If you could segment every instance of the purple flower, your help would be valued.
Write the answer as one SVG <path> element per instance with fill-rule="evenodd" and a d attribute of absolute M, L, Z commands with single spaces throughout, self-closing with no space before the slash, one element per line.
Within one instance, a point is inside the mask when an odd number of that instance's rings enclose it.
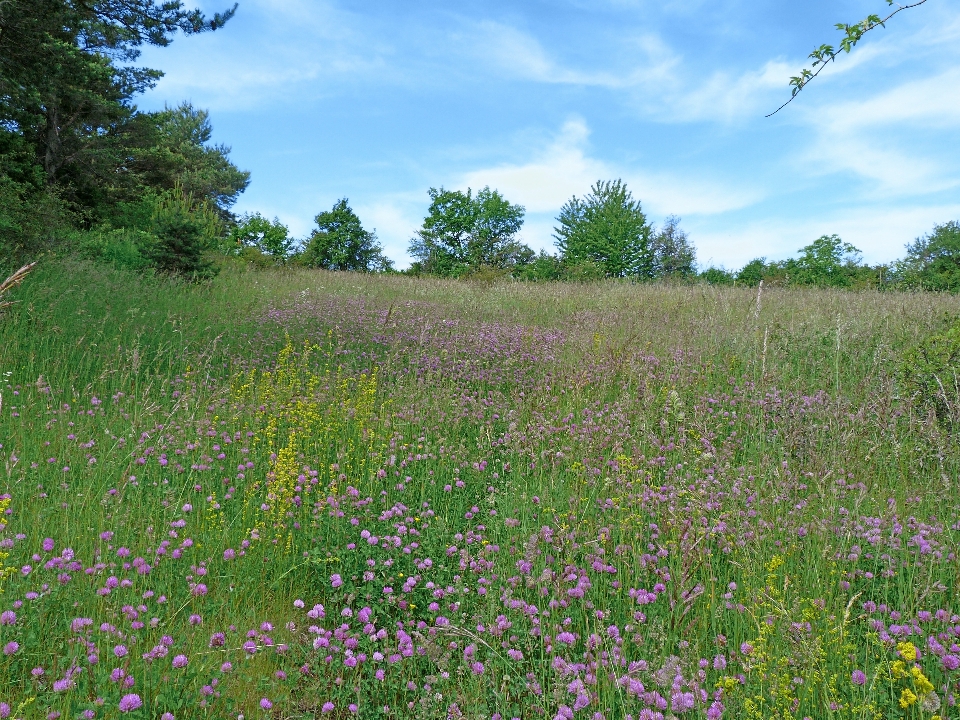
<path fill-rule="evenodd" d="M 743 642 L 740 647 L 740 652 L 745 655 L 748 655 L 752 653 L 754 648 L 749 642 Z"/>
<path fill-rule="evenodd" d="M 334 703 L 328 701 L 323 704 L 321 708 L 321 712 L 325 714 L 333 711 L 335 707 Z"/>
<path fill-rule="evenodd" d="M 952 654 L 948 654 L 943 657 L 941 662 L 946 670 L 952 671 L 958 669 L 960 666 L 960 660 L 957 656 Z"/>
<path fill-rule="evenodd" d="M 330 578 L 332 587 L 337 588 L 343 585 L 342 577 L 338 574 L 333 574 Z"/>
<path fill-rule="evenodd" d="M 232 669 L 232 665 L 233 664 L 228 661 L 223 663 L 220 668 L 221 672 L 226 673 L 230 672 Z"/>
<path fill-rule="evenodd" d="M 853 671 L 851 677 L 851 681 L 854 685 L 863 686 L 866 682 L 866 677 L 865 673 L 861 670 L 858 669 Z"/>
<path fill-rule="evenodd" d="M 125 713 L 135 710 L 141 707 L 143 703 L 139 695 L 130 692 L 122 697 L 119 703 L 119 711 Z"/>
<path fill-rule="evenodd" d="M 265 697 L 260 700 L 260 707 L 265 710 L 269 710 L 273 707 L 273 703 L 267 698 Z"/>
<path fill-rule="evenodd" d="M 19 649 L 19 644 L 15 641 L 9 641 L 3 648 L 3 653 L 8 656 L 16 653 Z"/>
<path fill-rule="evenodd" d="M 160 720 L 175 720 L 175 716 L 171 713 L 170 712 L 166 712 L 162 714 Z"/>
<path fill-rule="evenodd" d="M 471 664 L 471 671 L 476 675 L 482 675 L 485 669 L 484 665 L 480 662 L 475 662 Z"/>
<path fill-rule="evenodd" d="M 42 549 L 46 552 L 50 552 L 54 550 L 55 544 L 54 540 L 51 538 L 45 538 L 42 542 Z"/>
<path fill-rule="evenodd" d="M 114 647 L 113 652 L 117 658 L 121 658 L 125 657 L 128 653 L 128 649 L 123 645 L 121 644 Z"/>
<path fill-rule="evenodd" d="M 229 548 L 224 551 L 223 556 L 223 560 L 228 561 L 233 560 L 236 556 L 235 549 Z"/>
<path fill-rule="evenodd" d="M 185 667 L 188 663 L 188 659 L 186 655 L 181 654 L 174 657 L 172 661 L 172 667 L 179 669 Z"/>
<path fill-rule="evenodd" d="M 0 625 L 14 625 L 16 622 L 16 615 L 12 610 L 7 610 L 0 614 Z"/>
<path fill-rule="evenodd" d="M 4 720 L 6 718 L 10 716 L 11 710 L 10 706 L 5 702 L 0 702 L 0 720 Z"/>
<path fill-rule="evenodd" d="M 557 642 L 563 643 L 569 645 L 573 645 L 576 641 L 576 636 L 572 633 L 568 631 L 565 631 L 558 634 L 556 638 Z"/>

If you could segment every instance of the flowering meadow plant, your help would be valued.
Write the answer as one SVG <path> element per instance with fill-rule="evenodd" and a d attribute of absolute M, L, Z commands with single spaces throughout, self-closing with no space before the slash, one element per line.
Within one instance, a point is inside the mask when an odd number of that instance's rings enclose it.
<path fill-rule="evenodd" d="M 707 302 L 692 290 L 636 290 L 647 303 L 621 315 L 592 314 L 577 305 L 534 320 L 511 308 L 512 296 L 441 303 L 452 286 L 305 273 L 282 279 L 249 300 L 248 317 L 202 344 L 203 327 L 168 321 L 179 344 L 185 328 L 195 345 L 159 344 L 149 353 L 101 310 L 101 333 L 120 348 L 97 365 L 88 348 L 63 365 L 54 348 L 81 348 L 67 313 L 55 304 L 48 312 L 62 324 L 39 355 L 14 315 L 0 338 L 0 367 L 18 368 L 5 380 L 0 432 L 0 704 L 1 718 L 605 718 L 956 718 L 960 676 L 957 450 L 934 422 L 915 415 L 864 349 L 878 337 L 866 322 L 850 366 L 864 370 L 859 384 L 846 382 L 839 355 L 818 367 L 816 354 L 790 355 L 791 344 L 821 345 L 824 329 L 781 326 L 777 345 L 757 322 L 784 323 L 790 307 L 757 318 L 751 298 L 731 288 L 716 304 L 742 302 L 743 313 L 722 319 L 744 346 L 697 329 L 700 311 L 650 324 L 666 338 L 655 348 L 631 322 L 657 305 Z M 228 300 L 190 288 L 161 286 L 153 291 L 222 309 Z M 325 284 L 292 293 L 287 282 Z"/>

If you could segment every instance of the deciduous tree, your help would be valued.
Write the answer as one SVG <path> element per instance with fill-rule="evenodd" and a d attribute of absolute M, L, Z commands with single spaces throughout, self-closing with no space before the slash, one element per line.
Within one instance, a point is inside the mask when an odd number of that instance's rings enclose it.
<path fill-rule="evenodd" d="M 556 244 L 565 263 L 575 265 L 587 262 L 597 264 L 606 277 L 652 277 L 654 273 L 654 261 L 651 245 L 652 228 L 641 208 L 640 201 L 634 200 L 625 183 L 618 179 L 614 181 L 597 182 L 582 200 L 574 196 L 562 208 L 557 220 L 559 225 L 554 228 Z"/>

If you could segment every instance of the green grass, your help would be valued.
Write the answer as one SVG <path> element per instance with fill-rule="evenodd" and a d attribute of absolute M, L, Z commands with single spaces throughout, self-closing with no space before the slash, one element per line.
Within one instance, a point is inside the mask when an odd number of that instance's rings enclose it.
<path fill-rule="evenodd" d="M 208 285 L 197 286 L 66 261 L 42 265 L 13 295 L 19 303 L 0 318 L 0 492 L 8 496 L 0 553 L 0 609 L 14 613 L 0 628 L 0 645 L 18 645 L 0 657 L 0 697 L 14 717 L 260 717 L 595 717 L 645 717 L 812 718 L 955 717 L 959 573 L 956 440 L 897 384 L 903 352 L 957 321 L 956 296 L 786 289 L 757 290 L 690 285 L 472 283 L 320 272 L 227 270 Z M 121 713 L 121 698 L 133 693 L 143 706 Z"/>

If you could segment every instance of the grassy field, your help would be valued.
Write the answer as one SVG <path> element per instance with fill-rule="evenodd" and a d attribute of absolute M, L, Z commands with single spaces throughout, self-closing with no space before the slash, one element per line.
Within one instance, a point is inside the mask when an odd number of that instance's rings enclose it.
<path fill-rule="evenodd" d="M 40 267 L 14 295 L 20 302 L 0 318 L 0 718 L 591 718 L 955 718 L 960 668 L 960 506 L 958 445 L 929 414 L 911 404 L 895 379 L 904 350 L 955 322 L 960 305 L 954 296 L 643 285 L 478 284 L 316 272 L 227 272 L 201 288 L 69 262 Z"/>

